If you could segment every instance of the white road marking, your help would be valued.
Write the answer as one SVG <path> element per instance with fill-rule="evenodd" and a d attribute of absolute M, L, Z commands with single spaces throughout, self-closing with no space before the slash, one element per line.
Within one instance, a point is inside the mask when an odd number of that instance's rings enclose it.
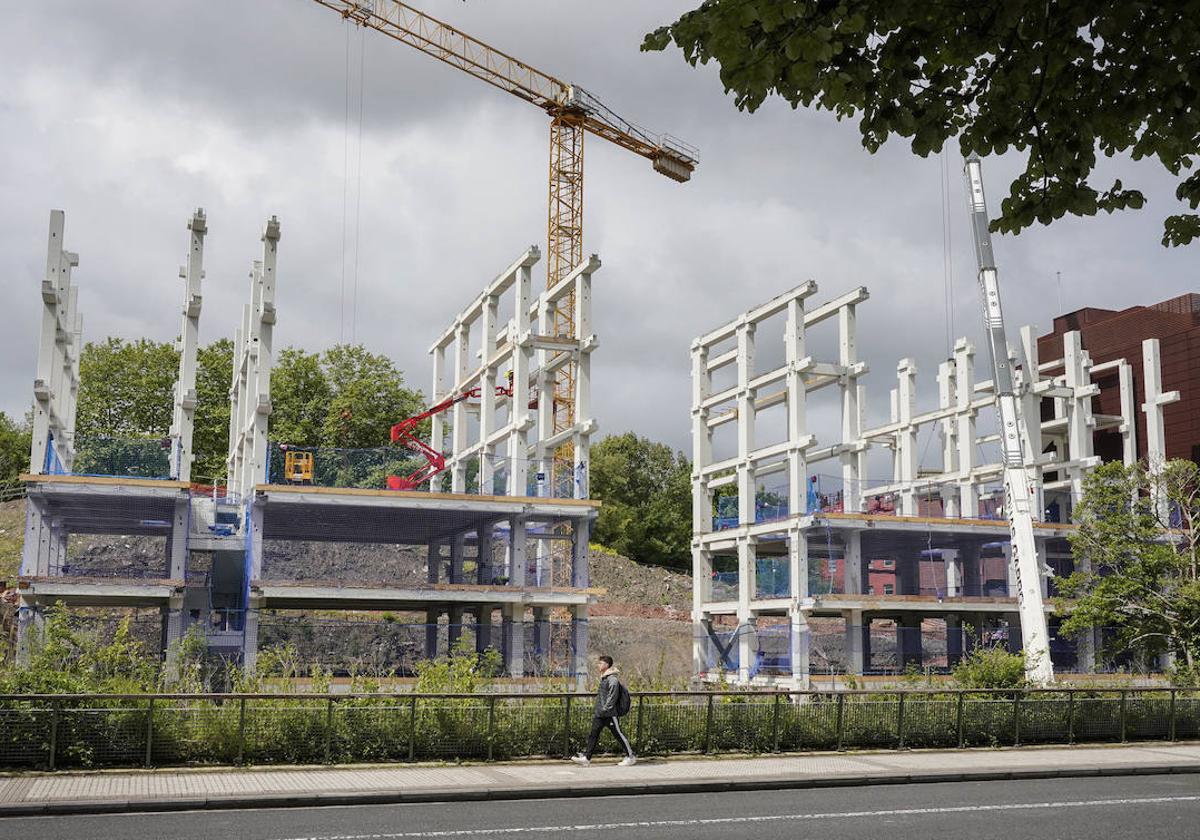
<path fill-rule="evenodd" d="M 1104 807 L 1145 804 L 1200 802 L 1200 795 L 1183 796 L 1108 799 L 1096 800 L 979 805 L 798 814 L 763 815 L 739 817 L 620 822 L 587 824 L 450 830 L 392 833 L 325 835 L 291 838 L 286 840 L 399 840 L 427 838 L 492 837 L 515 835 L 572 833 L 629 829 L 691 827 L 733 824 L 899 816 L 1069 808 Z"/>

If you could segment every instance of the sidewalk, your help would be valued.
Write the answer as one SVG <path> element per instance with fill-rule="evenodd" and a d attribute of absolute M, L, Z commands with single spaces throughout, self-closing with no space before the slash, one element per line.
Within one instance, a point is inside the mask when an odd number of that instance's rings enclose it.
<path fill-rule="evenodd" d="M 0 817 L 57 814 L 423 802 L 824 787 L 942 781 L 967 781 L 1100 775 L 1200 773 L 1200 744 L 1194 742 L 988 750 L 827 753 L 746 758 L 685 758 L 644 760 L 633 768 L 616 767 L 615 759 L 580 768 L 564 761 L 460 766 L 406 765 L 347 767 L 74 772 L 0 776 Z"/>

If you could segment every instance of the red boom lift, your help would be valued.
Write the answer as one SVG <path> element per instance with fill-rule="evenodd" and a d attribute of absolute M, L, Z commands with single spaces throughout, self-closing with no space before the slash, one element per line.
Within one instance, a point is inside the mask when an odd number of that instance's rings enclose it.
<path fill-rule="evenodd" d="M 445 457 L 439 450 L 419 439 L 414 433 L 418 425 L 425 420 L 450 408 L 460 402 L 481 396 L 481 388 L 476 388 L 448 398 L 421 413 L 408 418 L 392 426 L 390 436 L 393 443 L 402 442 L 404 446 L 424 456 L 427 463 L 407 476 L 388 476 L 387 482 L 388 489 L 402 491 L 413 490 L 445 469 Z M 496 396 L 512 397 L 513 389 L 510 375 L 508 387 L 496 386 Z"/>

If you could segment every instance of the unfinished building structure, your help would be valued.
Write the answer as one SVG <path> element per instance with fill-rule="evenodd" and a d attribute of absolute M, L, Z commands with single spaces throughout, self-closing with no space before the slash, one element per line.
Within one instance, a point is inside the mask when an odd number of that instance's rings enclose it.
<path fill-rule="evenodd" d="M 808 688 L 814 673 L 859 675 L 923 664 L 953 665 L 966 647 L 985 637 L 1019 647 L 1018 608 L 1006 558 L 1009 538 L 996 442 L 993 383 L 976 379 L 972 343 L 960 338 L 937 372 L 937 406 L 919 410 L 916 365 L 910 358 L 898 362 L 887 423 L 871 428 L 865 423 L 866 367 L 857 356 L 856 312 L 869 298 L 865 287 L 813 307 L 816 283 L 808 282 L 697 338 L 692 345 L 694 653 L 696 671 L 707 677 Z M 1134 394 L 1129 362 L 1119 358 L 1094 366 L 1075 331 L 1062 336 L 1060 358 L 1040 360 L 1033 331 L 1025 328 L 1020 353 L 1009 351 L 1023 384 L 1026 417 L 1043 419 L 1029 425 L 1030 479 L 1042 514 L 1035 530 L 1042 565 L 1064 574 L 1072 562 L 1065 538 L 1086 471 L 1098 464 L 1092 437 L 1100 430 L 1122 435 L 1124 462 L 1162 459 L 1162 435 L 1149 434 L 1147 451 L 1137 450 L 1136 413 L 1145 412 L 1149 426 L 1161 429 L 1163 407 L 1179 395 L 1161 390 L 1156 339 L 1144 341 L 1144 394 Z M 1052 653 L 1061 668 L 1091 670 L 1095 665 L 1095 639 L 1072 644 L 1052 639 Z M 828 393 L 840 420 L 830 439 L 820 440 L 808 420 Z M 1101 382 L 1118 390 L 1120 414 L 1100 415 L 1092 409 Z M 813 346 L 836 346 L 835 358 L 817 359 Z M 814 343 L 810 330 L 835 331 Z M 883 627 L 893 655 L 883 656 Z"/>
<path fill-rule="evenodd" d="M 251 670 L 256 665 L 264 617 L 304 623 L 314 612 L 410 616 L 411 660 L 391 663 L 402 673 L 418 658 L 436 656 L 463 642 L 500 651 L 507 673 L 585 673 L 588 606 L 595 598 L 588 586 L 588 537 L 598 504 L 588 499 L 588 442 L 596 426 L 590 415 L 591 279 L 600 262 L 593 256 L 553 287 L 535 295 L 530 275 L 541 254 L 530 247 L 462 312 L 434 345 L 434 400 L 454 403 L 451 416 L 434 415 L 432 451 L 449 448 L 447 493 L 439 475 L 433 488 L 401 492 L 385 489 L 382 473 L 363 482 L 333 470 L 328 480 L 295 482 L 271 470 L 270 415 L 279 223 L 271 217 L 262 234 L 263 252 L 250 271 L 249 294 L 235 336 L 226 481 L 198 485 L 191 474 L 206 218 L 201 210 L 192 215 L 184 282 L 179 368 L 169 438 L 131 441 L 77 441 L 73 438 L 81 328 L 70 273 L 79 260 L 63 248 L 63 213 L 51 216 L 50 249 L 42 292 L 45 310 L 35 392 L 35 431 L 29 472 L 26 539 L 18 587 L 20 650 L 27 653 L 49 607 L 157 610 L 161 620 L 161 649 L 168 658 L 186 632 L 201 634 L 211 654 Z M 287 558 L 346 544 L 372 550 L 402 547 L 425 560 L 424 581 L 390 579 L 383 571 L 361 580 L 302 580 L 291 574 Z M 565 363 L 575 364 L 575 423 L 566 431 L 553 431 L 554 373 Z M 141 553 L 139 563 L 122 556 L 79 561 L 67 548 L 71 539 L 103 540 L 107 536 Z M 567 481 L 554 482 L 547 462 L 563 440 L 572 443 L 577 462 Z M 571 335 L 554 334 L 553 311 L 569 292 L 577 310 Z"/>

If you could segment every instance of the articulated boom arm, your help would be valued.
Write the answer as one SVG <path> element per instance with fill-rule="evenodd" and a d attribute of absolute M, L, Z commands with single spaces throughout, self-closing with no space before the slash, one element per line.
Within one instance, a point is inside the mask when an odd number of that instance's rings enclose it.
<path fill-rule="evenodd" d="M 1035 684 L 1044 684 L 1053 680 L 1042 586 L 1044 574 L 1038 557 L 1033 525 L 1033 497 L 1026 468 L 1023 440 L 1027 434 L 1009 360 L 999 289 L 998 273 L 994 261 L 980 161 L 973 155 L 966 164 L 972 226 L 979 271 L 979 284 L 984 306 L 984 320 L 993 372 L 994 389 L 999 417 L 1004 472 L 1005 506 L 1010 528 L 1012 559 L 1016 579 L 1023 648 L 1032 665 L 1028 674 Z"/>
<path fill-rule="evenodd" d="M 591 94 L 534 68 L 448 24 L 397 0 L 315 0 L 320 4 L 340 13 L 346 19 L 378 31 L 541 108 L 553 117 L 566 114 L 575 116 L 583 129 L 653 161 L 655 170 L 677 181 L 687 181 L 699 158 L 695 149 L 668 135 L 654 134 L 618 116 Z"/>
<path fill-rule="evenodd" d="M 408 418 L 392 426 L 390 432 L 391 443 L 401 443 L 408 448 L 424 456 L 427 463 L 406 477 L 389 476 L 387 480 L 389 490 L 413 490 L 445 469 L 445 456 L 437 449 L 423 441 L 414 434 L 417 427 L 425 420 L 451 408 L 458 403 L 481 396 L 481 388 L 475 388 L 446 399 L 418 414 Z M 496 386 L 496 396 L 512 397 L 513 389 L 510 382 L 510 387 Z"/>

